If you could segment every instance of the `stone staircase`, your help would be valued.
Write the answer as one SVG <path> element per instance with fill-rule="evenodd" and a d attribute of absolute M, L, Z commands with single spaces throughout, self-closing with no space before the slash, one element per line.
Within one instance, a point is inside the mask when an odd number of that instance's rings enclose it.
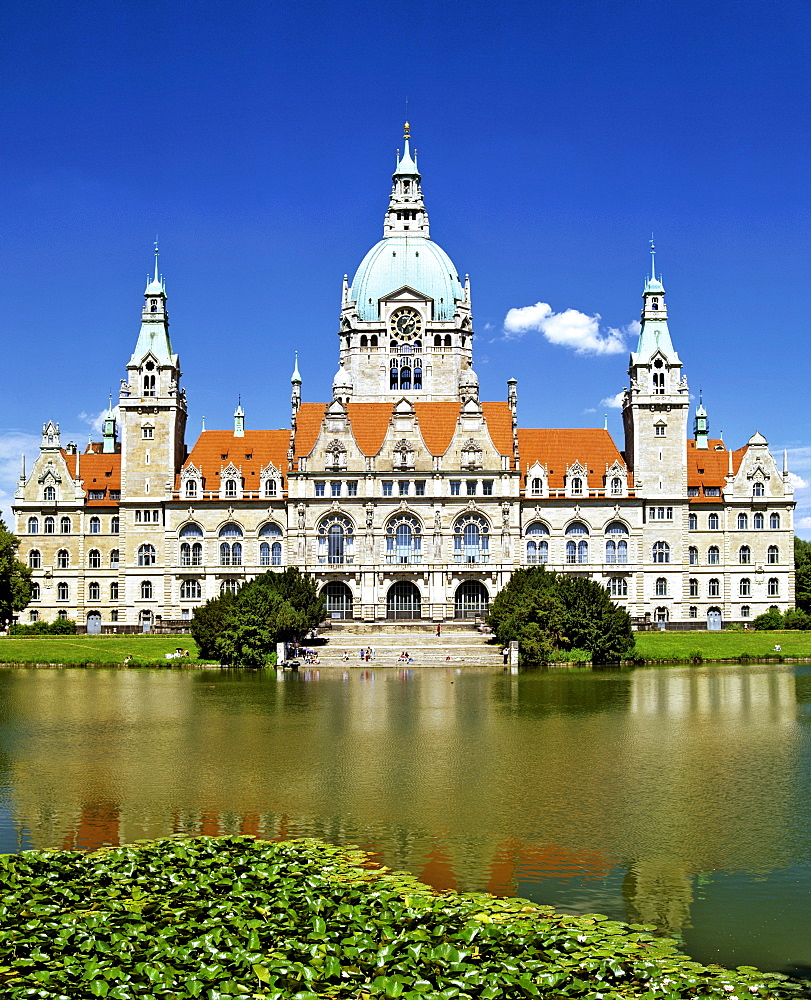
<path fill-rule="evenodd" d="M 325 644 L 316 646 L 321 666 L 346 668 L 357 667 L 400 667 L 405 665 L 397 660 L 404 650 L 414 658 L 411 667 L 494 666 L 503 664 L 501 649 L 492 642 L 492 636 L 480 633 L 468 623 L 443 623 L 441 637 L 436 637 L 436 625 L 429 622 L 372 622 L 353 621 L 336 623 L 318 636 Z M 375 651 L 375 658 L 367 663 L 360 660 L 360 650 L 371 646 Z M 344 653 L 348 654 L 348 659 L 344 661 Z"/>

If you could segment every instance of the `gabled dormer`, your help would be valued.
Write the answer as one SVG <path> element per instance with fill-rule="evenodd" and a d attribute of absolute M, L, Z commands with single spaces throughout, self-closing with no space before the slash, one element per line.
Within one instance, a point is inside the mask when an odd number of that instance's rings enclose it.
<path fill-rule="evenodd" d="M 528 467 L 526 475 L 526 495 L 530 497 L 544 497 L 548 496 L 548 468 L 536 461 L 532 465 Z"/>
<path fill-rule="evenodd" d="M 628 478 L 626 466 L 617 461 L 610 465 L 606 465 L 606 469 L 604 479 L 604 488 L 606 495 L 616 497 L 627 496 L 628 488 Z"/>
<path fill-rule="evenodd" d="M 588 472 L 588 468 L 578 461 L 567 467 L 565 475 L 565 492 L 567 497 L 579 498 L 589 496 Z"/>
<path fill-rule="evenodd" d="M 232 462 L 220 470 L 220 490 L 219 495 L 221 499 L 241 499 L 243 494 L 243 479 L 241 471 Z"/>
<path fill-rule="evenodd" d="M 181 470 L 181 494 L 184 499 L 197 499 L 203 496 L 203 479 L 201 470 L 194 465 L 190 463 Z"/>
<path fill-rule="evenodd" d="M 260 489 L 262 498 L 282 498 L 282 479 L 281 472 L 270 462 L 260 470 Z"/>

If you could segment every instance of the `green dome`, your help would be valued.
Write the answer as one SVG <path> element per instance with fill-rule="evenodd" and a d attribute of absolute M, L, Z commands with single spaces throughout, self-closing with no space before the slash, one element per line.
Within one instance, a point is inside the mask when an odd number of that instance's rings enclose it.
<path fill-rule="evenodd" d="M 454 265 L 446 253 L 435 243 L 425 237 L 398 234 L 386 237 L 369 250 L 359 267 L 352 282 L 350 298 L 356 302 L 360 320 L 369 322 L 378 320 L 378 301 L 405 286 L 434 300 L 433 319 L 441 321 L 452 320 L 455 312 L 455 301 L 463 299 L 463 291 Z"/>

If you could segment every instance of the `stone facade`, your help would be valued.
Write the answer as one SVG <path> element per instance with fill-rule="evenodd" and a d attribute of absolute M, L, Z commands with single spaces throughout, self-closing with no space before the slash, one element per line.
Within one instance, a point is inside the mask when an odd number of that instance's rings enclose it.
<path fill-rule="evenodd" d="M 688 440 L 689 392 L 669 331 L 664 289 L 653 268 L 643 291 L 642 325 L 623 402 L 624 451 L 601 429 L 535 429 L 519 427 L 517 381 L 510 380 L 504 402 L 481 401 L 474 369 L 470 283 L 431 238 L 417 164 L 406 133 L 404 154 L 398 157 L 383 239 L 368 252 L 350 284 L 345 276 L 339 322 L 339 366 L 329 404 L 304 402 L 298 362 L 291 379 L 291 426 L 280 430 L 246 430 L 244 411 L 238 406 L 232 430 L 203 431 L 189 453 L 185 441 L 186 404 L 178 358 L 170 343 L 165 288 L 156 265 L 145 291 L 140 333 L 121 385 L 118 420 L 109 411 L 102 440 L 83 451 L 60 442 L 58 424 L 45 424 L 40 454 L 29 476 L 23 468 L 13 507 L 21 554 L 34 567 L 35 597 L 20 619 L 71 617 L 95 631 L 103 625 L 152 627 L 158 620 L 183 620 L 197 604 L 266 571 L 294 564 L 320 579 L 333 617 L 443 619 L 480 616 L 516 568 L 537 563 L 598 579 L 634 617 L 699 626 L 711 621 L 745 621 L 768 609 L 793 607 L 793 492 L 785 462 L 780 470 L 759 432 L 736 451 L 709 437 L 704 406 L 695 411 L 695 437 Z"/>

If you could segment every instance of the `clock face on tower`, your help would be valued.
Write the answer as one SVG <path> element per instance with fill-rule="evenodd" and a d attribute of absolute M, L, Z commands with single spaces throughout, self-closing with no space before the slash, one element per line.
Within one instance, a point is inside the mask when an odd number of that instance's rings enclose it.
<path fill-rule="evenodd" d="M 422 319 L 420 315 L 415 309 L 408 307 L 402 307 L 393 312 L 390 318 L 390 328 L 393 336 L 402 341 L 410 341 L 420 335 Z"/>

